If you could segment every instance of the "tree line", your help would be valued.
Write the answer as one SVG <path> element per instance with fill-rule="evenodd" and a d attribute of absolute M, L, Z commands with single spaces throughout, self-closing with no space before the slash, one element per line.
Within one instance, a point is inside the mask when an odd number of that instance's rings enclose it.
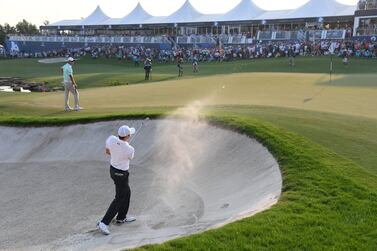
<path fill-rule="evenodd" d="M 19 22 L 14 26 L 12 26 L 7 23 L 3 25 L 0 24 L 0 44 L 4 44 L 6 37 L 7 34 L 13 34 L 32 35 L 36 35 L 40 33 L 40 32 L 36 25 L 33 24 L 28 22 L 27 20 L 23 19 L 23 20 Z M 45 25 L 48 24 L 48 21 L 45 21 Z"/>

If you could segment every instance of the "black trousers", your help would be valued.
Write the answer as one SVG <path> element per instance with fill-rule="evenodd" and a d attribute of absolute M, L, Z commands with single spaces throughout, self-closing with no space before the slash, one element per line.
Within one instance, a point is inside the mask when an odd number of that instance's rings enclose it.
<path fill-rule="evenodd" d="M 129 172 L 125 171 L 119 170 L 111 166 L 110 169 L 110 175 L 114 182 L 115 186 L 115 197 L 102 220 L 103 224 L 109 225 L 114 217 L 117 216 L 116 219 L 119 220 L 124 220 L 126 217 L 128 212 L 131 194 L 131 190 L 130 189 L 128 180 L 129 176 Z"/>

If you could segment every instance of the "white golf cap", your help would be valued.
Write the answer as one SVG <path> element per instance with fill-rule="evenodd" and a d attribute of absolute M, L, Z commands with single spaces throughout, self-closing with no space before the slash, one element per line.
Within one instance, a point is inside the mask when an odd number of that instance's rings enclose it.
<path fill-rule="evenodd" d="M 121 127 L 120 127 L 118 131 L 118 136 L 123 137 L 129 136 L 130 135 L 135 134 L 135 128 L 131 128 L 126 125 L 125 125 Z"/>
<path fill-rule="evenodd" d="M 69 62 L 74 62 L 76 60 L 72 57 L 70 57 L 66 60 Z"/>

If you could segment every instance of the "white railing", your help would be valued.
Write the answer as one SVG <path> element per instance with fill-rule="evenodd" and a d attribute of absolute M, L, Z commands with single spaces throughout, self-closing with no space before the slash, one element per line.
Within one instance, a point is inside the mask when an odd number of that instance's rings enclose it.
<path fill-rule="evenodd" d="M 359 28 L 358 27 L 356 36 L 377 36 L 377 28 Z"/>
<path fill-rule="evenodd" d="M 84 43 L 88 44 L 93 43 L 103 43 L 107 44 L 118 43 L 122 44 L 125 43 L 147 43 L 151 44 L 158 43 L 165 43 L 170 44 L 168 38 L 161 36 L 154 37 L 132 36 L 29 36 L 11 35 L 8 39 L 12 41 L 27 42 L 49 42 L 72 43 Z"/>
<path fill-rule="evenodd" d="M 178 36 L 176 39 L 176 43 L 179 44 L 198 44 L 205 43 L 212 44 L 216 44 L 216 39 L 215 41 L 214 37 L 207 35 L 192 35 L 190 36 Z"/>
<path fill-rule="evenodd" d="M 248 39 L 246 36 L 242 35 L 236 35 L 232 36 L 223 34 L 217 38 L 213 36 L 205 35 L 179 36 L 175 39 L 178 44 L 199 44 L 201 43 L 216 44 L 218 39 L 221 44 L 250 44 L 252 43 L 252 39 Z"/>
<path fill-rule="evenodd" d="M 338 40 L 345 39 L 347 31 L 342 29 L 340 30 L 321 30 L 299 31 L 259 31 L 257 35 L 257 39 L 260 40 L 304 40 L 308 39 L 312 41 L 315 40 Z"/>

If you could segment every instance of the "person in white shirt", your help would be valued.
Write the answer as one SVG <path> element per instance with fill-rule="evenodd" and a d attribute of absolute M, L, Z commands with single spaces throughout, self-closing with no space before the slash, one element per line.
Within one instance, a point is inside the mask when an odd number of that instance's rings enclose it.
<path fill-rule="evenodd" d="M 61 68 L 62 74 L 63 72 L 63 80 L 65 91 L 65 111 L 71 111 L 72 109 L 69 105 L 69 95 L 71 92 L 74 96 L 74 100 L 75 104 L 74 109 L 76 111 L 78 111 L 82 109 L 79 105 L 79 94 L 77 88 L 77 84 L 75 79 L 73 75 L 73 70 L 72 66 L 75 64 L 75 60 L 71 57 L 69 57 L 66 64 Z"/>
<path fill-rule="evenodd" d="M 115 197 L 102 220 L 96 224 L 102 234 L 109 235 L 110 233 L 108 226 L 116 215 L 116 223 L 119 224 L 135 221 L 135 218 L 127 216 L 130 201 L 131 193 L 128 180 L 129 178 L 129 168 L 130 162 L 134 157 L 134 149 L 128 142 L 132 135 L 135 134 L 135 129 L 125 125 L 119 128 L 118 133 L 118 137 L 114 136 L 110 136 L 106 141 L 106 154 L 111 156 L 110 165 L 110 175 L 114 182 L 116 192 Z"/>

